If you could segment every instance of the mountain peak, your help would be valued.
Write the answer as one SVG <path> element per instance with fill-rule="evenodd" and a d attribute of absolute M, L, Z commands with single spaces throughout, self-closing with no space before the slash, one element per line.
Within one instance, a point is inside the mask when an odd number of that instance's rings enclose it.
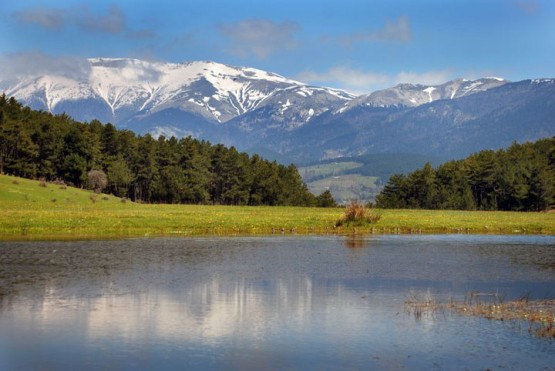
<path fill-rule="evenodd" d="M 3 82 L 0 86 L 7 86 L 6 93 L 37 109 L 47 110 L 54 113 L 66 112 L 80 120 L 98 119 L 105 122 L 112 122 L 118 125 L 131 125 L 132 118 L 137 115 L 143 116 L 170 109 L 187 112 L 214 123 L 222 123 L 263 106 L 267 102 L 275 102 L 269 97 L 278 96 L 286 102 L 288 93 L 297 96 L 289 101 L 310 101 L 313 93 L 317 90 L 330 97 L 322 100 L 332 105 L 324 107 L 308 107 L 306 103 L 301 104 L 306 112 L 298 117 L 308 117 L 308 112 L 320 112 L 325 108 L 335 107 L 355 97 L 345 92 L 334 89 L 311 87 L 304 83 L 287 78 L 278 74 L 250 67 L 236 67 L 212 61 L 188 61 L 181 63 L 156 62 L 130 58 L 110 58 L 100 57 L 88 59 L 89 66 L 78 76 L 66 77 L 62 75 L 52 74 L 33 79 L 29 78 L 13 83 Z M 293 89 L 303 88 L 295 93 Z"/>
<path fill-rule="evenodd" d="M 370 94 L 360 96 L 347 103 L 337 112 L 341 113 L 359 106 L 384 107 L 394 106 L 415 107 L 424 104 L 443 99 L 455 99 L 464 96 L 488 90 L 502 85 L 508 83 L 508 81 L 497 77 L 488 77 L 480 79 L 470 80 L 462 78 L 449 81 L 439 85 L 426 85 L 420 84 L 402 83 L 390 88 L 374 92 Z"/>

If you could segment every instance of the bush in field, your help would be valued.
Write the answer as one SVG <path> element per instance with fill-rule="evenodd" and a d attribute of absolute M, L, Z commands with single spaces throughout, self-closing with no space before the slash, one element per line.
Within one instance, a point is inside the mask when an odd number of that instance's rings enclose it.
<path fill-rule="evenodd" d="M 88 172 L 88 176 L 87 181 L 89 189 L 91 189 L 96 193 L 100 193 L 107 186 L 108 182 L 106 174 L 103 171 L 99 170 L 92 170 Z"/>
<path fill-rule="evenodd" d="M 345 225 L 358 226 L 363 226 L 368 224 L 372 224 L 376 223 L 380 220 L 381 216 L 370 209 L 366 208 L 364 204 L 358 201 L 354 201 L 346 206 L 344 214 L 340 218 L 335 224 L 337 227 Z"/>

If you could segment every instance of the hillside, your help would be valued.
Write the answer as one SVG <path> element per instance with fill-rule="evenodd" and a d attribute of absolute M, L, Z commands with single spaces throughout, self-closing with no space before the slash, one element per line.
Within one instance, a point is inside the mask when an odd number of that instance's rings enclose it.
<path fill-rule="evenodd" d="M 340 205 L 356 199 L 365 202 L 374 202 L 376 197 L 390 177 L 395 174 L 407 174 L 422 166 L 427 162 L 438 165 L 444 161 L 436 157 L 414 154 L 372 154 L 348 158 L 343 158 L 323 161 L 308 165 L 299 167 L 299 172 L 312 194 L 319 194 L 328 189 Z"/>
<path fill-rule="evenodd" d="M 294 165 L 285 166 L 263 159 L 256 155 L 251 156 L 220 144 L 216 145 L 189 137 L 179 139 L 162 137 L 155 139 L 149 135 L 139 136 L 128 130 L 118 130 L 111 124 L 104 125 L 97 121 L 86 123 L 75 122 L 66 115 L 55 115 L 41 111 L 34 111 L 22 106 L 14 99 L 0 96 L 0 172 L 23 177 L 53 181 L 62 181 L 77 187 L 101 190 L 139 202 L 154 203 L 183 203 L 237 205 L 280 205 L 311 206 L 316 204 L 316 198 L 307 189 Z"/>
<path fill-rule="evenodd" d="M 0 201 L 4 210 L 14 210 L 29 209 L 59 211 L 70 209 L 92 209 L 100 211 L 107 211 L 125 208 L 133 208 L 135 204 L 129 201 L 122 202 L 121 198 L 106 194 L 95 194 L 91 191 L 68 186 L 60 182 L 53 183 L 22 178 L 4 175 L 0 175 Z"/>

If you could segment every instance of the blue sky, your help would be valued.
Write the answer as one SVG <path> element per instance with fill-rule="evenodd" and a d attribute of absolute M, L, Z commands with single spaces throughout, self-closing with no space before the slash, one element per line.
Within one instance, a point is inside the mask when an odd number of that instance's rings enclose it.
<path fill-rule="evenodd" d="M 199 0 L 177 1 L 161 0 L 107 1 L 46 1 L 17 0 L 3 3 L 0 22 L 0 75 L 32 74 L 66 68 L 88 57 L 129 57 L 159 61 L 179 62 L 195 60 L 211 60 L 232 65 L 255 67 L 314 84 L 340 88 L 357 93 L 365 93 L 404 82 L 434 84 L 460 77 L 469 78 L 496 76 L 515 81 L 529 78 L 555 77 L 555 0 L 400 0 L 378 1 L 341 0 L 249 1 Z"/>

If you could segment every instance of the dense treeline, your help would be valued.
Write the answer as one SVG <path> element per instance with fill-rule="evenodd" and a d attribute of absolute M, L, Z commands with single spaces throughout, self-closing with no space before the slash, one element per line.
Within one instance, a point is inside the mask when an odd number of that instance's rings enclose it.
<path fill-rule="evenodd" d="M 531 143 L 521 144 L 515 143 L 505 150 L 485 150 L 470 156 L 464 160 L 450 161 L 434 169 L 430 164 L 407 175 L 396 175 L 392 176 L 376 200 L 376 206 L 384 208 L 460 209 L 465 210 L 495 210 L 538 211 L 546 210 L 553 206 L 555 201 L 555 137 Z"/>
<path fill-rule="evenodd" d="M 139 136 L 128 130 L 118 130 L 111 124 L 104 125 L 96 120 L 86 123 L 76 122 L 66 115 L 54 115 L 41 111 L 35 111 L 23 106 L 14 99 L 1 95 L 0 100 L 0 172 L 28 178 L 43 178 L 48 181 L 61 180 L 78 187 L 85 187 L 92 170 L 96 177 L 102 171 L 106 176 L 106 192 L 138 201 L 152 203 L 191 203 L 237 205 L 295 205 L 310 206 L 319 204 L 325 197 L 314 197 L 307 189 L 294 165 L 285 166 L 265 160 L 256 155 L 250 156 L 219 144 L 215 145 L 188 137 L 181 139 L 160 137 L 156 139 L 149 135 Z"/>

